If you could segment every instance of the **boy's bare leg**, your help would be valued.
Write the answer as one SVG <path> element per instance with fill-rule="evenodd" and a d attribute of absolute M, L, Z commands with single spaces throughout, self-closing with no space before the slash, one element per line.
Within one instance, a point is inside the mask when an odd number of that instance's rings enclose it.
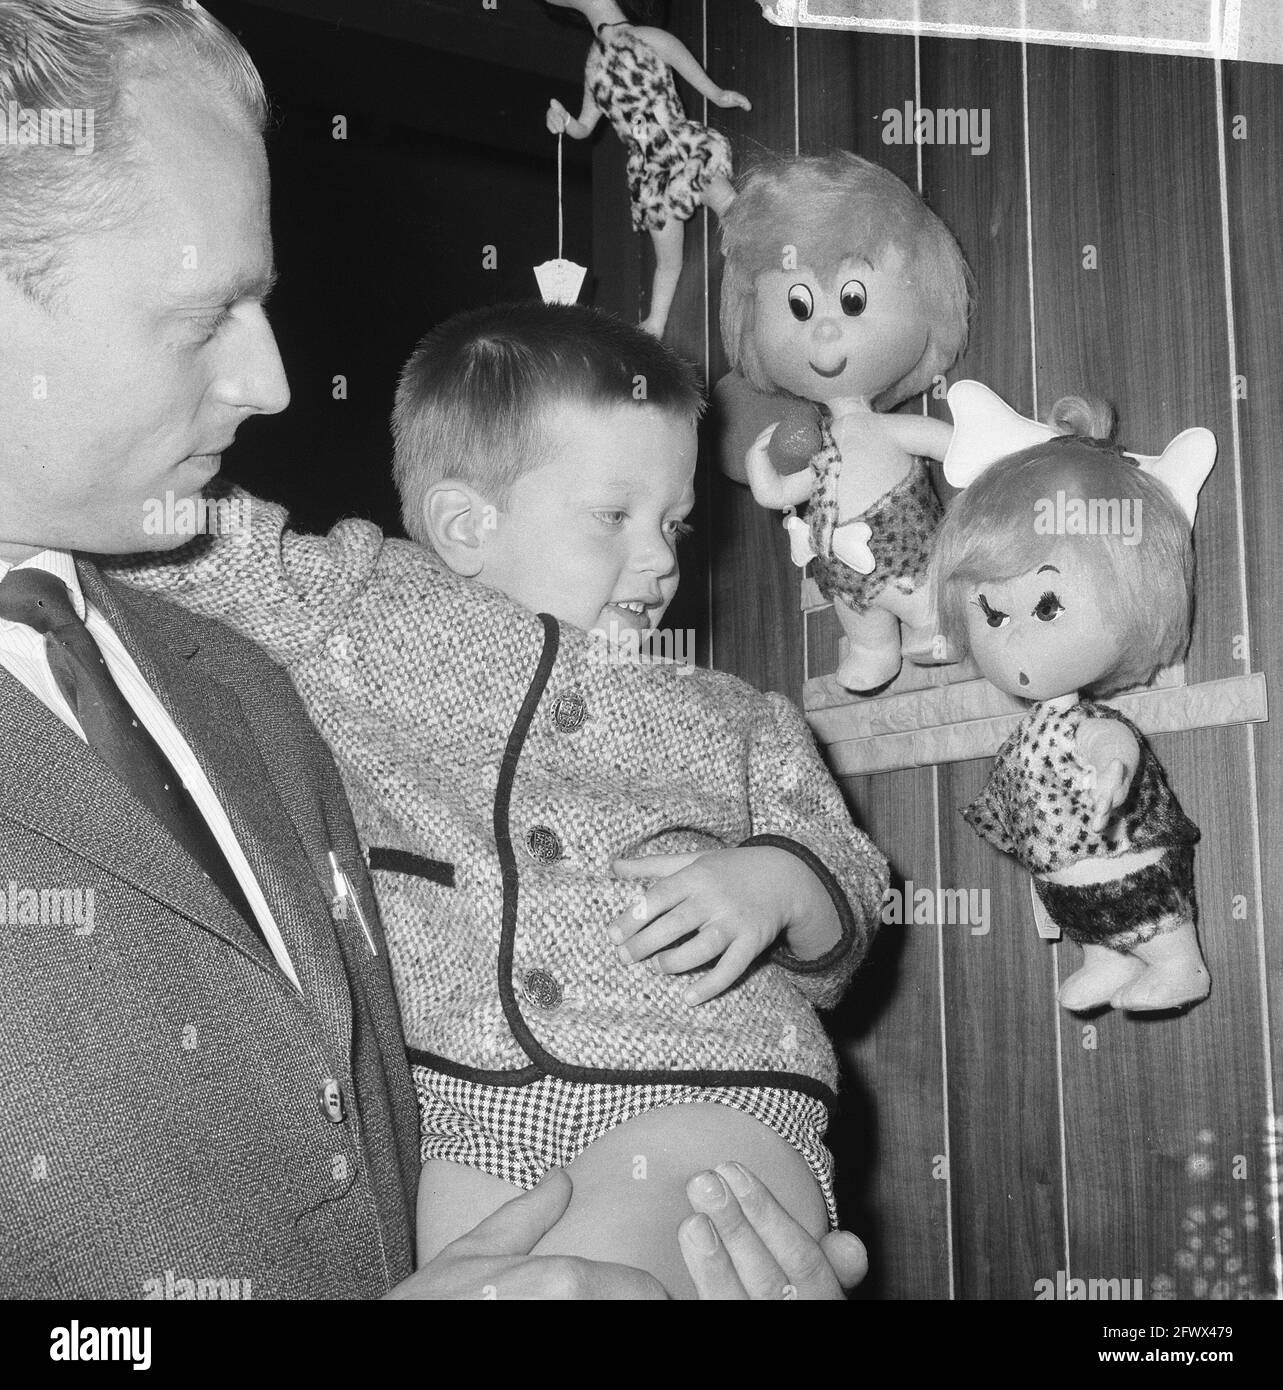
<path fill-rule="evenodd" d="M 535 1249 L 535 1255 L 570 1255 L 631 1265 L 651 1273 L 677 1298 L 693 1298 L 695 1293 L 677 1244 L 677 1227 L 692 1212 L 685 1194 L 686 1183 L 696 1173 L 733 1159 L 755 1172 L 787 1210 L 815 1238 L 822 1236 L 828 1227 L 824 1198 L 803 1158 L 776 1133 L 743 1112 L 715 1103 L 665 1107 L 644 1113 L 600 1137 L 567 1167 L 575 1192 L 566 1215 Z M 425 1165 L 419 1196 L 419 1263 L 423 1263 L 515 1195 L 512 1185 L 460 1165 L 434 1160 Z"/>

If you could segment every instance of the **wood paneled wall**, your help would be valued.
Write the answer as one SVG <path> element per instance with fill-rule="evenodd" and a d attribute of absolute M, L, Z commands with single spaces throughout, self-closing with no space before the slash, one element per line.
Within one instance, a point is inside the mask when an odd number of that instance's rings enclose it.
<path fill-rule="evenodd" d="M 986 782 L 987 761 L 848 778 L 843 785 L 860 821 L 890 857 L 899 881 L 990 891 L 989 934 L 958 927 L 887 927 L 851 996 L 831 1020 L 849 1075 L 835 1138 L 845 1222 L 868 1240 L 874 1262 L 865 1297 L 1033 1298 L 1041 1278 L 1142 1280 L 1143 1297 L 1273 1297 L 1279 1292 L 1278 1169 L 1270 1154 L 1281 1064 L 1283 739 L 1269 723 L 1161 736 L 1153 741 L 1176 793 L 1204 833 L 1197 859 L 1202 938 L 1215 983 L 1211 999 L 1182 1018 L 1146 1020 L 1109 1013 L 1087 1022 L 1059 1011 L 1054 995 L 1078 948 L 1041 941 L 1033 927 L 1026 874 L 973 836 L 957 812 Z M 1283 613 L 1283 486 L 1276 477 L 1283 451 L 1283 234 L 1277 213 L 1283 166 L 1283 68 L 1085 50 L 774 29 L 747 0 L 696 0 L 678 7 L 677 30 L 717 80 L 752 97 L 752 113 L 713 111 L 709 119 L 731 136 L 741 170 L 763 153 L 849 148 L 883 162 L 919 189 L 957 234 L 977 275 L 980 302 L 971 347 L 951 377 L 975 376 L 1030 415 L 1067 390 L 1099 393 L 1117 404 L 1128 445 L 1155 453 L 1180 429 L 1200 423 L 1216 431 L 1221 455 L 1200 504 L 1198 607 L 1188 680 L 1263 670 L 1273 692 L 1283 671 L 1277 632 Z M 714 665 L 799 699 L 804 677 L 831 668 L 831 629 L 815 625 L 808 668 L 797 580 L 777 520 L 717 473 L 711 458 L 704 464 L 698 592 L 687 597 Z M 699 219 L 687 237 L 688 268 L 668 336 L 717 380 L 726 367 L 716 329 L 720 260 Z M 989 110 L 992 147 L 884 145 L 881 112 L 905 105 Z"/>

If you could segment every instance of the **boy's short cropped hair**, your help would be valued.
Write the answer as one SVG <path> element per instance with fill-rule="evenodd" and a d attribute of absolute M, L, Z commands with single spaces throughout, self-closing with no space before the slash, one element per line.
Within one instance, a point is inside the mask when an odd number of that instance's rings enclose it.
<path fill-rule="evenodd" d="M 425 544 L 424 501 L 434 483 L 457 478 L 501 508 L 518 477 L 550 460 L 545 426 L 549 409 L 562 403 L 592 407 L 655 406 L 696 423 L 704 405 L 694 368 L 646 332 L 590 307 L 532 302 L 498 304 L 462 312 L 434 327 L 420 342 L 401 373 L 393 415 L 394 473 L 407 534 Z"/>

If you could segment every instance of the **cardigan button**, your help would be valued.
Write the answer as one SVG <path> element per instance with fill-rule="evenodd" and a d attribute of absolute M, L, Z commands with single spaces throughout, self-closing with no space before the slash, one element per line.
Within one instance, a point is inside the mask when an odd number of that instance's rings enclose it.
<path fill-rule="evenodd" d="M 537 863 L 548 864 L 563 858 L 563 849 L 559 838 L 553 830 L 546 826 L 535 826 L 528 833 L 526 840 L 527 851 Z"/>
<path fill-rule="evenodd" d="M 558 1008 L 564 998 L 561 986 L 553 976 L 543 969 L 535 968 L 526 972 L 523 981 L 523 991 L 527 999 L 539 1008 L 549 1011 Z"/>
<path fill-rule="evenodd" d="M 569 691 L 558 697 L 554 704 L 553 711 L 554 725 L 559 731 L 569 733 L 578 730 L 585 721 L 587 710 L 586 700 L 579 691 Z"/>

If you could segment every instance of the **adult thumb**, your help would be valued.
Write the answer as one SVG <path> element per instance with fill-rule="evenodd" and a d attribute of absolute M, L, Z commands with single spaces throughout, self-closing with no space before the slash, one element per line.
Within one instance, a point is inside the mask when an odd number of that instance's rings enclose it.
<path fill-rule="evenodd" d="M 479 1256 L 528 1255 L 534 1247 L 563 1216 L 572 1196 L 573 1185 L 563 1170 L 551 1170 L 535 1188 L 508 1202 L 447 1248 L 455 1255 Z"/>

